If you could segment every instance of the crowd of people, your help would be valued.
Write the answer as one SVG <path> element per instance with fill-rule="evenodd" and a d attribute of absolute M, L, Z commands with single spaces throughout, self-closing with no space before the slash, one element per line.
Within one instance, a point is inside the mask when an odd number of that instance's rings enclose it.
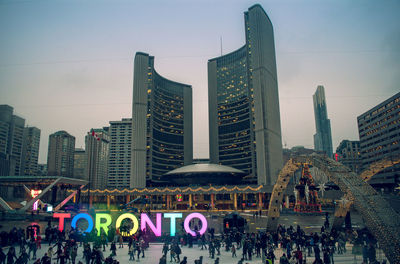
<path fill-rule="evenodd" d="M 376 241 L 366 230 L 338 231 L 333 228 L 329 230 L 329 222 L 327 218 L 320 231 L 308 234 L 298 225 L 296 227 L 279 225 L 276 232 L 265 232 L 249 233 L 238 229 L 232 228 L 221 234 L 215 234 L 215 230 L 211 228 L 201 236 L 198 231 L 202 227 L 197 223 L 193 223 L 192 227 L 198 235 L 194 237 L 184 232 L 180 232 L 174 237 L 164 234 L 161 238 L 163 243 L 162 256 L 159 260 L 159 264 L 173 263 L 188 264 L 188 258 L 182 255 L 182 247 L 192 248 L 197 245 L 199 251 L 205 251 L 204 255 L 208 256 L 214 264 L 219 264 L 221 251 L 229 252 L 232 258 L 232 263 L 244 264 L 255 259 L 263 259 L 266 263 L 295 264 L 311 263 L 307 258 L 313 257 L 313 263 L 334 264 L 334 254 L 342 254 L 346 252 L 346 243 L 349 241 L 362 249 L 363 263 L 379 263 L 376 259 Z M 57 226 L 52 226 L 50 222 L 45 230 L 44 242 L 48 243 L 48 250 L 43 256 L 37 257 L 37 250 L 41 248 L 42 239 L 39 230 L 35 228 L 22 229 L 12 228 L 10 232 L 0 232 L 0 264 L 27 264 L 29 260 L 34 260 L 34 264 L 51 264 L 55 259 L 57 264 L 75 263 L 80 264 L 117 264 L 117 250 L 124 247 L 128 246 L 129 261 L 139 261 L 146 257 L 145 252 L 148 247 L 151 236 L 150 232 L 139 232 L 132 236 L 124 237 L 112 227 L 106 235 L 103 231 L 99 237 L 95 228 L 91 233 L 85 233 L 78 229 L 71 228 L 68 232 L 58 230 Z M 78 251 L 81 247 L 83 254 L 83 259 L 77 260 Z M 203 255 L 193 263 L 196 264 L 203 264 Z M 276 250 L 280 248 L 284 252 L 277 257 Z M 108 256 L 103 255 L 107 248 L 112 253 Z"/>

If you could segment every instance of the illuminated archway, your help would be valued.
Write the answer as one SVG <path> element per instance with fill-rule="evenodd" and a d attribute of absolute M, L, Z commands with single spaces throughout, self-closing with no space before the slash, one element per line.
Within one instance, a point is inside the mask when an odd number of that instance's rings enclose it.
<path fill-rule="evenodd" d="M 367 182 L 376 174 L 387 168 L 394 166 L 396 164 L 400 163 L 400 156 L 396 155 L 398 156 L 393 156 L 379 161 L 371 164 L 368 168 L 359 174 L 359 177 L 366 182 Z M 346 214 L 350 211 L 350 208 L 353 203 L 353 199 L 349 195 L 345 194 L 343 198 L 340 201 L 335 211 L 334 216 L 332 227 L 339 228 L 342 226 L 345 219 Z"/>
<path fill-rule="evenodd" d="M 269 206 L 267 222 L 267 230 L 271 231 L 275 231 L 277 227 L 280 214 L 280 206 L 286 189 L 290 179 L 302 163 L 308 163 L 320 169 L 327 175 L 329 180 L 335 183 L 347 196 L 349 200 L 353 200 L 355 208 L 363 218 L 367 227 L 370 231 L 377 239 L 384 250 L 386 256 L 391 263 L 400 263 L 400 222 L 395 220 L 400 218 L 400 217 L 380 195 L 367 183 L 358 175 L 350 171 L 351 170 L 338 162 L 324 156 L 316 155 L 310 155 L 306 156 L 299 156 L 289 160 L 279 174 L 278 179 L 273 189 Z"/>

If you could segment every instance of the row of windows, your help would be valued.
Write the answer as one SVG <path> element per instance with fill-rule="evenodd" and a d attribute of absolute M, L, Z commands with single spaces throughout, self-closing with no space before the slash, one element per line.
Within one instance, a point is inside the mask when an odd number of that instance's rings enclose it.
<path fill-rule="evenodd" d="M 236 138 L 245 136 L 250 134 L 250 130 L 249 129 L 242 131 L 238 132 L 234 132 L 221 135 L 221 133 L 218 137 L 221 144 L 223 144 L 223 141 L 227 140 L 231 140 L 232 138 Z"/>
<path fill-rule="evenodd" d="M 234 123 L 227 125 L 219 126 L 218 129 L 218 133 L 221 134 L 230 134 L 236 132 L 245 131 L 243 130 L 248 130 L 250 126 L 250 120 L 248 119 L 246 120 Z"/>
<path fill-rule="evenodd" d="M 166 142 L 166 143 L 169 142 L 176 144 L 183 144 L 183 135 L 177 135 L 166 133 L 161 132 L 155 129 L 153 129 L 153 138 L 159 141 Z"/>
<path fill-rule="evenodd" d="M 366 116 L 362 117 L 358 120 L 359 124 L 364 124 L 369 123 L 373 121 L 378 118 L 382 117 L 383 115 L 388 114 L 395 110 L 400 108 L 400 103 L 399 105 L 400 98 L 396 98 L 395 100 L 380 108 L 376 110 L 371 113 L 367 114 Z M 398 104 L 397 105 L 393 106 L 392 105 L 394 104 Z M 385 110 L 387 111 L 383 112 L 381 111 Z M 376 114 L 380 113 L 379 114 L 379 115 Z"/>

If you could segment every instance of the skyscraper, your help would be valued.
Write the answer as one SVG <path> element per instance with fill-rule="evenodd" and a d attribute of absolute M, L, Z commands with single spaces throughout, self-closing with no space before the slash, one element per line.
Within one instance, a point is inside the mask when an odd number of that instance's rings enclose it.
<path fill-rule="evenodd" d="M 12 176 L 21 175 L 21 161 L 25 120 L 19 116 L 13 115 L 13 108 L 8 105 L 0 105 L 0 164 L 2 167 L 0 171 L 3 175 L 10 175 Z"/>
<path fill-rule="evenodd" d="M 131 184 L 131 153 L 132 131 L 132 118 L 124 118 L 120 121 L 110 121 L 109 133 L 110 139 L 109 149 L 108 170 L 108 176 L 107 187 L 111 189 L 117 188 L 119 189 L 130 188 Z"/>
<path fill-rule="evenodd" d="M 272 23 L 261 6 L 257 4 L 251 7 L 244 13 L 246 42 L 244 46 L 235 51 L 208 61 L 209 120 L 210 152 L 210 162 L 234 167 L 244 171 L 250 175 L 251 181 L 259 184 L 274 185 L 282 165 L 282 154 L 281 129 L 274 40 Z"/>
<path fill-rule="evenodd" d="M 85 150 L 87 157 L 87 178 L 92 189 L 105 189 L 107 181 L 108 168 L 109 148 L 109 137 L 108 132 L 103 129 L 92 129 L 88 133 L 85 138 Z"/>
<path fill-rule="evenodd" d="M 73 177 L 75 178 L 88 180 L 86 169 L 87 167 L 87 156 L 85 150 L 86 149 L 79 148 L 75 148 L 74 155 L 74 168 Z"/>
<path fill-rule="evenodd" d="M 47 162 L 48 176 L 54 176 L 73 177 L 74 161 L 75 137 L 69 134 L 65 131 L 59 131 L 54 133 L 49 136 L 48 157 Z"/>
<path fill-rule="evenodd" d="M 317 151 L 321 151 L 325 152 L 328 157 L 333 158 L 333 152 L 332 141 L 330 120 L 328 119 L 326 102 L 325 95 L 324 86 L 318 86 L 316 91 L 313 97 L 314 110 L 315 118 L 316 130 L 316 134 L 314 134 L 314 149 Z"/>
<path fill-rule="evenodd" d="M 23 143 L 21 163 L 21 175 L 26 175 L 33 176 L 37 175 L 38 169 L 38 158 L 39 154 L 40 136 L 41 130 L 35 127 L 25 127 L 23 134 Z"/>
<path fill-rule="evenodd" d="M 154 57 L 138 51 L 135 56 L 134 67 L 133 99 L 132 110 L 132 150 L 131 173 L 131 187 L 146 187 L 146 181 L 157 182 L 163 174 L 182 166 L 191 164 L 193 159 L 192 104 L 192 90 L 191 86 L 166 79 L 157 73 L 154 67 Z"/>

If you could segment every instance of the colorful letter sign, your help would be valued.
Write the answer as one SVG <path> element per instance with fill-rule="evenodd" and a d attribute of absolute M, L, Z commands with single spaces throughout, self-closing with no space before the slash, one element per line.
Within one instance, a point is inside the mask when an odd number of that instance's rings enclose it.
<path fill-rule="evenodd" d="M 97 230 L 97 236 L 101 236 L 101 228 L 107 236 L 109 227 L 113 222 L 111 215 L 106 213 L 97 213 L 95 216 L 95 222 L 89 214 L 85 213 L 79 213 L 72 218 L 71 225 L 72 228 L 76 228 L 78 220 L 85 219 L 88 223 L 88 227 L 84 232 L 90 233 L 95 226 Z M 161 236 L 162 232 L 162 213 L 155 213 L 156 221 L 155 225 L 148 215 L 142 212 L 140 219 L 140 227 L 142 231 L 148 228 L 157 236 Z M 192 219 L 196 218 L 201 221 L 201 228 L 199 231 L 200 235 L 204 234 L 207 229 L 207 220 L 201 213 L 190 213 L 184 221 L 184 230 L 189 234 L 196 236 L 195 232 L 191 230 L 189 224 Z M 128 233 L 129 236 L 136 233 L 139 227 L 139 222 L 136 216 L 130 213 L 126 213 L 121 215 L 116 219 L 115 224 L 116 229 L 119 230 L 121 224 L 124 219 L 130 219 L 134 225 Z M 164 213 L 164 218 L 170 219 L 170 236 L 175 236 L 176 232 L 176 219 L 182 218 L 182 213 Z M 61 232 L 64 228 L 65 219 L 71 218 L 71 213 L 54 213 L 53 217 L 59 219 L 59 229 Z"/>

